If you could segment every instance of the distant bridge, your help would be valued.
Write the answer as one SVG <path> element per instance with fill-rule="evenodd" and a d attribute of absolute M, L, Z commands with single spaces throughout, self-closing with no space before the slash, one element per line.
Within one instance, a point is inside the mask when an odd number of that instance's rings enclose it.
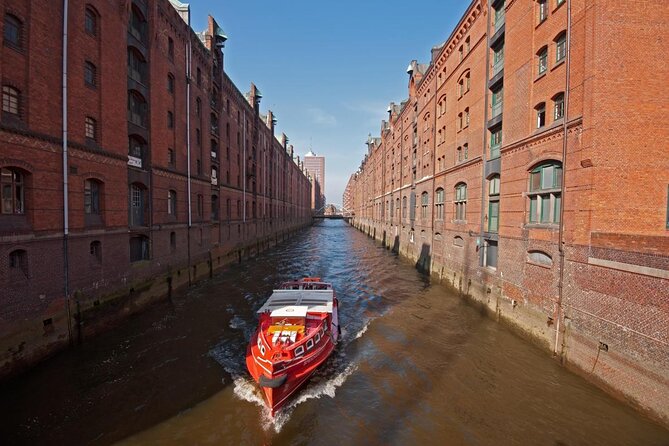
<path fill-rule="evenodd" d="M 315 219 L 344 219 L 348 220 L 351 216 L 351 212 L 340 205 L 330 203 L 332 204 L 327 204 L 321 208 L 313 211 L 312 216 Z"/>

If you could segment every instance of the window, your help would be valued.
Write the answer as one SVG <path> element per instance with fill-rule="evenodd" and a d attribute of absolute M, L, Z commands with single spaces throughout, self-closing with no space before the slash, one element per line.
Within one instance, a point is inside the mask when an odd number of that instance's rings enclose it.
<path fill-rule="evenodd" d="M 463 46 L 461 45 L 458 50 L 459 56 L 459 61 L 462 61 L 464 53 Z"/>
<path fill-rule="evenodd" d="M 505 19 L 505 3 L 506 2 L 502 1 L 493 6 L 494 10 L 493 18 L 494 26 L 494 31 L 498 30 L 504 25 Z"/>
<path fill-rule="evenodd" d="M 176 208 L 177 210 L 176 204 L 177 196 L 176 191 L 172 190 L 169 190 L 168 193 L 167 212 L 169 215 L 176 216 Z"/>
<path fill-rule="evenodd" d="M 442 96 L 442 97 L 439 103 L 439 115 L 443 115 L 446 111 L 446 96 Z"/>
<path fill-rule="evenodd" d="M 97 85 L 96 78 L 96 74 L 97 70 L 95 65 L 87 60 L 84 66 L 84 79 L 87 86 L 95 88 Z"/>
<path fill-rule="evenodd" d="M 540 128 L 544 126 L 546 122 L 546 116 L 545 103 L 542 102 L 535 107 L 536 115 L 536 128 Z"/>
<path fill-rule="evenodd" d="M 9 265 L 10 269 L 18 272 L 27 279 L 28 275 L 28 262 L 27 251 L 20 249 L 12 251 L 9 255 Z"/>
<path fill-rule="evenodd" d="M 468 143 L 465 143 L 463 146 L 463 160 L 467 160 L 468 158 Z"/>
<path fill-rule="evenodd" d="M 201 99 L 198 97 L 196 100 L 196 115 L 197 117 L 201 117 L 202 105 Z"/>
<path fill-rule="evenodd" d="M 146 85 L 149 83 L 147 81 L 148 77 L 148 66 L 145 59 L 142 55 L 137 49 L 130 47 L 127 54 L 128 56 L 128 77 L 141 84 Z"/>
<path fill-rule="evenodd" d="M 402 199 L 402 214 L 405 218 L 407 214 L 407 198 L 405 195 Z"/>
<path fill-rule="evenodd" d="M 547 0 L 538 0 L 538 22 L 541 23 L 545 21 L 548 17 L 548 5 Z"/>
<path fill-rule="evenodd" d="M 173 112 L 169 111 L 167 113 L 167 126 L 169 129 L 173 129 L 174 127 L 174 117 Z"/>
<path fill-rule="evenodd" d="M 564 108 L 564 93 L 560 93 L 553 97 L 554 105 L 554 120 L 558 120 L 563 118 L 564 116 L 565 109 Z"/>
<path fill-rule="evenodd" d="M 95 119 L 91 117 L 86 117 L 85 122 L 85 136 L 89 139 L 95 141 L 97 140 L 97 123 Z"/>
<path fill-rule="evenodd" d="M 464 126 L 467 127 L 469 126 L 470 122 L 470 115 L 469 108 L 465 108 L 464 113 Z"/>
<path fill-rule="evenodd" d="M 500 175 L 493 175 L 488 182 L 488 199 L 487 232 L 498 232 L 499 222 L 499 210 L 500 188 Z"/>
<path fill-rule="evenodd" d="M 201 161 L 202 160 L 198 159 L 196 161 L 196 171 L 197 175 L 202 175 L 202 166 Z"/>
<path fill-rule="evenodd" d="M 171 60 L 175 59 L 174 58 L 174 42 L 172 38 L 170 37 L 168 37 L 168 58 Z"/>
<path fill-rule="evenodd" d="M 492 269 L 497 269 L 498 247 L 498 242 L 493 240 L 485 240 L 483 249 L 484 251 L 484 265 Z"/>
<path fill-rule="evenodd" d="M 204 205 L 203 202 L 203 196 L 200 194 L 197 195 L 196 204 L 197 204 L 196 208 L 197 216 L 202 218 Z"/>
<path fill-rule="evenodd" d="M 202 81 L 202 76 L 200 68 L 198 67 L 196 70 L 196 80 L 198 87 L 201 87 Z"/>
<path fill-rule="evenodd" d="M 175 79 L 174 77 L 170 72 L 167 77 L 167 89 L 169 93 L 173 94 L 174 92 L 175 84 L 174 86 Z"/>
<path fill-rule="evenodd" d="M 93 259 L 97 261 L 98 263 L 102 261 L 102 251 L 101 242 L 99 241 L 94 241 L 92 242 L 91 242 L 89 247 L 89 251 Z"/>
<path fill-rule="evenodd" d="M 465 92 L 471 91 L 470 90 L 471 85 L 470 72 L 468 71 L 465 76 L 465 85 L 466 89 Z"/>
<path fill-rule="evenodd" d="M 463 113 L 459 113 L 458 116 L 458 120 L 457 124 L 458 126 L 458 130 L 462 130 L 463 128 Z"/>
<path fill-rule="evenodd" d="M 310 340 L 309 338 L 306 344 L 306 349 L 309 350 L 313 348 L 314 344 L 314 342 L 312 338 Z"/>
<path fill-rule="evenodd" d="M 173 149 L 169 148 L 167 152 L 167 159 L 168 165 L 174 167 L 175 165 L 175 154 Z"/>
<path fill-rule="evenodd" d="M 136 39 L 143 44 L 146 45 L 147 43 L 148 25 L 146 20 L 138 8 L 134 5 L 132 5 L 131 10 L 131 14 L 129 26 L 129 33 Z"/>
<path fill-rule="evenodd" d="M 493 76 L 502 71 L 504 64 L 504 44 L 502 43 L 497 47 L 493 49 Z"/>
<path fill-rule="evenodd" d="M 149 241 L 148 237 L 144 236 L 135 236 L 130 238 L 130 262 L 135 262 L 150 259 L 149 252 Z"/>
<path fill-rule="evenodd" d="M 84 22 L 85 26 L 85 31 L 89 34 L 95 36 L 97 35 L 97 15 L 94 10 L 89 7 L 87 7 L 85 11 L 85 18 Z"/>
<path fill-rule="evenodd" d="M 20 91 L 10 86 L 6 85 L 2 87 L 2 110 L 3 112 L 18 116 L 20 109 Z"/>
<path fill-rule="evenodd" d="M 436 220 L 444 220 L 444 188 L 438 188 L 435 193 Z"/>
<path fill-rule="evenodd" d="M 547 69 L 547 65 L 548 51 L 547 47 L 543 47 L 537 54 L 538 66 L 538 75 L 541 75 L 545 73 Z"/>
<path fill-rule="evenodd" d="M 463 96 L 464 92 L 464 79 L 460 79 L 458 83 L 458 97 L 460 98 Z"/>
<path fill-rule="evenodd" d="M 219 203 L 218 196 L 216 195 L 212 195 L 211 198 L 211 220 L 216 221 L 219 219 Z M 255 205 L 254 207 L 254 213 L 255 211 Z"/>
<path fill-rule="evenodd" d="M 426 217 L 427 219 L 428 209 L 429 197 L 428 192 L 423 192 L 421 195 L 421 218 L 425 219 Z"/>
<path fill-rule="evenodd" d="M 502 114 L 503 108 L 503 86 L 497 90 L 492 92 L 491 109 L 491 117 L 493 118 L 498 116 Z"/>
<path fill-rule="evenodd" d="M 10 14 L 5 14 L 4 21 L 4 43 L 5 45 L 21 49 L 22 40 L 23 23 L 16 17 Z"/>
<path fill-rule="evenodd" d="M 0 168 L 0 180 L 2 207 L 2 214 L 12 214 L 19 215 L 25 213 L 25 179 L 23 174 L 16 169 L 8 168 Z"/>
<path fill-rule="evenodd" d="M 529 223 L 543 223 L 554 224 L 559 223 L 560 214 L 561 198 L 560 192 L 562 177 L 562 166 L 560 162 L 554 161 L 550 161 L 539 165 L 530 172 L 529 191 L 528 195 L 529 201 Z"/>
<path fill-rule="evenodd" d="M 196 144 L 199 148 L 201 145 L 201 134 L 200 129 L 196 129 L 195 134 L 196 138 Z"/>
<path fill-rule="evenodd" d="M 530 250 L 527 254 L 527 262 L 530 263 L 536 264 L 541 266 L 552 267 L 553 261 L 550 255 L 542 251 L 536 250 Z"/>
<path fill-rule="evenodd" d="M 465 183 L 461 183 L 455 186 L 455 201 L 454 199 L 455 207 L 455 220 L 465 221 L 466 217 L 466 210 L 467 190 L 467 186 Z"/>
<path fill-rule="evenodd" d="M 143 96 L 137 92 L 132 90 L 128 92 L 128 120 L 132 123 L 141 127 L 146 128 L 148 124 L 148 108 L 147 103 Z"/>
<path fill-rule="evenodd" d="M 145 222 L 146 190 L 143 185 L 137 183 L 133 183 L 130 188 L 130 226 L 144 226 Z"/>
<path fill-rule="evenodd" d="M 565 58 L 566 54 L 566 32 L 562 32 L 555 40 L 556 48 L 556 64 L 560 62 Z"/>
<path fill-rule="evenodd" d="M 500 151 L 502 140 L 502 130 L 503 129 L 499 128 L 495 130 L 491 130 L 490 149 L 490 159 L 496 158 L 500 156 Z"/>
<path fill-rule="evenodd" d="M 171 252 L 175 252 L 176 250 L 176 234 L 173 230 L 170 234 L 170 248 Z"/>
<path fill-rule="evenodd" d="M 468 36 L 465 41 L 465 52 L 468 53 L 470 52 L 471 48 L 471 41 L 469 36 Z"/>
<path fill-rule="evenodd" d="M 99 215 L 101 212 L 100 202 L 101 190 L 101 183 L 98 181 L 93 179 L 89 179 L 85 181 L 84 188 L 84 208 L 85 214 L 92 215 Z"/>

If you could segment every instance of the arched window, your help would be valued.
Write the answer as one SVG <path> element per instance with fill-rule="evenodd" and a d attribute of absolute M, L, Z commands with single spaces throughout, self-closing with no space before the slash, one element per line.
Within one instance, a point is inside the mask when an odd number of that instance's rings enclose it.
<path fill-rule="evenodd" d="M 100 263 L 102 260 L 102 249 L 101 242 L 96 240 L 96 241 L 91 242 L 89 248 L 91 256 L 96 262 Z"/>
<path fill-rule="evenodd" d="M 200 98 L 198 97 L 196 100 L 196 115 L 197 117 L 201 117 L 202 106 L 202 102 Z"/>
<path fill-rule="evenodd" d="M 20 116 L 21 94 L 19 90 L 13 87 L 7 85 L 3 85 L 2 90 L 2 109 L 3 113 L 7 113 L 13 115 L 17 117 Z"/>
<path fill-rule="evenodd" d="M 142 54 L 134 47 L 128 47 L 128 77 L 141 84 L 146 85 L 148 84 L 148 66 L 146 61 Z"/>
<path fill-rule="evenodd" d="M 148 107 L 145 98 L 138 92 L 134 90 L 130 90 L 128 93 L 128 120 L 134 124 L 144 128 L 148 127 Z"/>
<path fill-rule="evenodd" d="M 495 233 L 498 232 L 499 222 L 499 211 L 500 189 L 500 175 L 493 175 L 488 180 L 488 206 L 487 225 L 487 231 Z"/>
<path fill-rule="evenodd" d="M 455 236 L 453 239 L 453 245 L 457 247 L 464 247 L 464 239 L 460 236 Z"/>
<path fill-rule="evenodd" d="M 141 136 L 134 134 L 129 136 L 128 151 L 129 158 L 127 163 L 131 166 L 141 168 L 143 167 L 143 161 L 147 155 L 147 143 Z M 174 151 L 168 148 L 168 162 L 172 161 L 170 165 L 174 165 Z"/>
<path fill-rule="evenodd" d="M 89 116 L 85 118 L 85 137 L 92 141 L 97 141 L 97 121 Z"/>
<path fill-rule="evenodd" d="M 15 16 L 10 14 L 5 14 L 4 21 L 4 43 L 5 45 L 19 49 L 22 47 L 23 31 L 23 25 L 22 21 Z"/>
<path fill-rule="evenodd" d="M 548 47 L 544 46 L 536 53 L 537 59 L 537 71 L 538 75 L 544 74 L 547 70 Z"/>
<path fill-rule="evenodd" d="M 94 9 L 89 5 L 87 5 L 85 11 L 85 19 L 84 17 L 85 30 L 89 35 L 96 36 L 98 33 L 98 15 Z"/>
<path fill-rule="evenodd" d="M 546 123 L 546 115 L 545 102 L 541 102 L 535 106 L 536 118 L 536 128 L 540 128 L 544 126 Z"/>
<path fill-rule="evenodd" d="M 129 29 L 130 34 L 136 38 L 140 42 L 145 45 L 147 45 L 148 26 L 147 22 L 145 18 L 139 9 L 134 5 L 132 5 L 131 10 L 130 18 Z"/>
<path fill-rule="evenodd" d="M 212 195 L 211 198 L 211 219 L 216 222 L 219 218 L 219 203 L 218 196 L 216 195 Z"/>
<path fill-rule="evenodd" d="M 402 215 L 405 219 L 407 215 L 407 198 L 405 195 L 402 199 Z"/>
<path fill-rule="evenodd" d="M 86 215 L 101 215 L 101 205 L 102 183 L 99 181 L 93 178 L 85 180 L 84 188 L 84 210 Z"/>
<path fill-rule="evenodd" d="M 557 64 L 561 62 L 565 59 L 566 55 L 566 31 L 563 31 L 554 39 L 556 51 L 556 58 L 555 63 Z"/>
<path fill-rule="evenodd" d="M 171 60 L 175 59 L 174 58 L 174 42 L 172 38 L 170 37 L 168 37 L 168 58 Z"/>
<path fill-rule="evenodd" d="M 174 115 L 172 111 L 167 111 L 167 128 L 169 129 L 173 129 L 174 127 Z"/>
<path fill-rule="evenodd" d="M 466 220 L 466 211 L 467 189 L 467 185 L 464 183 L 460 183 L 455 186 L 455 198 L 454 202 L 455 208 L 455 220 L 463 221 Z"/>
<path fill-rule="evenodd" d="M 96 88 L 97 84 L 97 69 L 95 65 L 90 61 L 86 61 L 84 65 L 84 76 L 85 84 L 90 87 Z"/>
<path fill-rule="evenodd" d="M 549 161 L 539 164 L 530 171 L 528 199 L 529 199 L 529 223 L 540 223 L 555 224 L 559 223 L 561 202 L 561 198 L 562 164 L 558 161 Z"/>
<path fill-rule="evenodd" d="M 544 252 L 539 250 L 531 250 L 527 252 L 527 262 L 541 266 L 552 267 L 553 261 L 551 256 Z"/>
<path fill-rule="evenodd" d="M 435 193 L 435 220 L 444 220 L 444 188 L 438 188 Z"/>
<path fill-rule="evenodd" d="M 429 197 L 428 192 L 423 192 L 421 195 L 421 217 L 423 218 L 427 218 L 428 212 Z"/>
<path fill-rule="evenodd" d="M 400 198 L 397 198 L 396 201 L 395 209 L 396 215 L 399 219 L 400 215 Z"/>
<path fill-rule="evenodd" d="M 172 190 L 168 190 L 167 205 L 167 213 L 172 216 L 176 216 L 177 210 L 177 195 L 176 191 Z"/>
<path fill-rule="evenodd" d="M 170 73 L 168 73 L 167 80 L 167 89 L 169 93 L 173 94 L 175 89 L 175 80 L 174 76 Z"/>
<path fill-rule="evenodd" d="M 554 114 L 554 120 L 556 121 L 564 118 L 565 113 L 564 98 L 564 93 L 561 92 L 557 94 L 552 98 L 554 106 L 553 108 Z"/>
<path fill-rule="evenodd" d="M 19 170 L 15 168 L 5 167 L 0 169 L 0 191 L 2 203 L 2 214 L 9 214 L 20 215 L 25 214 L 25 175 Z"/>

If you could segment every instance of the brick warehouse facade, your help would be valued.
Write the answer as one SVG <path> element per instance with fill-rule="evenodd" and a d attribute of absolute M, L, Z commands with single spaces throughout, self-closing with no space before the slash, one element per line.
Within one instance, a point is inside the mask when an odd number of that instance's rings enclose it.
<path fill-rule="evenodd" d="M 473 0 L 447 41 L 432 49 L 430 64 L 410 63 L 408 100 L 388 106 L 389 119 L 382 122 L 380 136 L 368 140 L 368 153 L 347 186 L 344 201 L 354 212 L 353 225 L 416 263 L 420 267 L 486 307 L 496 317 L 507 322 L 554 353 L 566 365 L 616 395 L 669 424 L 669 412 L 669 130 L 660 119 L 669 109 L 660 92 L 669 75 L 664 43 L 669 39 L 669 10 L 662 1 L 623 2 L 596 0 Z"/>
<path fill-rule="evenodd" d="M 66 56 L 63 51 L 64 2 L 55 2 L 47 8 L 35 1 L 0 0 L 4 19 L 0 66 L 3 99 L 0 121 L 0 177 L 2 192 L 0 227 L 0 377 L 12 373 L 151 302 L 171 294 L 173 289 L 210 275 L 217 268 L 266 248 L 311 222 L 310 205 L 311 185 L 285 134 L 278 141 L 274 134 L 275 119 L 271 111 L 264 115 L 259 112 L 261 94 L 255 86 L 244 96 L 224 72 L 223 43 L 226 38 L 211 16 L 206 31 L 196 34 L 191 28 L 189 6 L 166 0 L 136 0 L 128 1 L 72 0 L 68 1 Z M 64 96 L 67 116 L 64 133 Z M 64 66 L 67 90 L 63 90 Z"/>

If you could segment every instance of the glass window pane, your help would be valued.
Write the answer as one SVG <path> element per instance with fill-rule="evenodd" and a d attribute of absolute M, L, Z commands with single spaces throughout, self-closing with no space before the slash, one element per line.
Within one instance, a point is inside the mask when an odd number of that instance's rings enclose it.
<path fill-rule="evenodd" d="M 542 223 L 551 221 L 551 217 L 550 212 L 551 210 L 550 201 L 551 203 L 550 196 L 542 196 L 540 197 L 541 201 L 541 221 Z"/>
<path fill-rule="evenodd" d="M 560 222 L 561 202 L 561 196 L 556 196 L 554 200 L 555 201 L 553 222 L 558 223 Z"/>
<path fill-rule="evenodd" d="M 541 189 L 549 189 L 553 188 L 554 181 L 554 166 L 547 166 L 542 169 L 541 174 Z"/>

